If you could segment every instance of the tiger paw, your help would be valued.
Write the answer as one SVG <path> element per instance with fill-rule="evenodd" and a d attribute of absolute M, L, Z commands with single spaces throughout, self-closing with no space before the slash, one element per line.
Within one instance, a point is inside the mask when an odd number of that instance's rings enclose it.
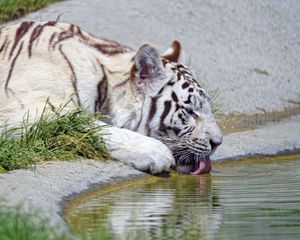
<path fill-rule="evenodd" d="M 130 165 L 136 169 L 141 171 L 146 172 L 153 174 L 157 174 L 166 171 L 170 171 L 171 167 L 176 163 L 171 152 L 168 147 L 161 142 L 153 138 L 148 137 L 138 133 L 126 129 L 122 129 L 114 127 L 109 127 L 104 129 L 108 133 L 104 135 L 104 139 L 112 156 L 117 159 L 125 163 Z"/>
<path fill-rule="evenodd" d="M 134 150 L 134 157 L 129 161 L 132 166 L 137 169 L 141 171 L 146 172 L 153 174 L 157 174 L 163 172 L 170 171 L 171 167 L 175 164 L 175 161 L 172 154 L 168 148 L 162 143 L 155 139 L 149 138 L 147 140 L 137 145 L 139 151 Z"/>

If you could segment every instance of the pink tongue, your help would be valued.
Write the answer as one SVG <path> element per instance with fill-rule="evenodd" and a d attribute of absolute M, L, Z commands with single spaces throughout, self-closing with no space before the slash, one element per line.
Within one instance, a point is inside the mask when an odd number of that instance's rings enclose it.
<path fill-rule="evenodd" d="M 200 162 L 198 168 L 193 172 L 191 172 L 192 175 L 196 175 L 200 174 L 209 173 L 211 170 L 211 166 L 210 157 L 208 156 Z"/>

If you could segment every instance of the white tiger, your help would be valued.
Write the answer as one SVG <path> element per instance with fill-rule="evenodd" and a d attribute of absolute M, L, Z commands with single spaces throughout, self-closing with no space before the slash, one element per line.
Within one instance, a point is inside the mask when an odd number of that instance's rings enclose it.
<path fill-rule="evenodd" d="M 188 68 L 178 63 L 181 48 L 179 42 L 174 41 L 165 54 L 160 55 L 156 49 L 148 45 L 144 45 L 136 52 L 130 48 L 115 42 L 101 39 L 81 30 L 78 26 L 72 24 L 53 22 L 35 22 L 30 21 L 0 28 L 0 124 L 7 123 L 13 124 L 21 121 L 26 112 L 40 114 L 48 97 L 51 108 L 55 108 L 64 103 L 73 94 L 72 101 L 70 107 L 82 106 L 91 112 L 100 112 L 110 116 L 113 127 L 107 128 L 108 134 L 105 138 L 112 156 L 130 164 L 137 169 L 155 174 L 160 172 L 169 170 L 175 164 L 185 172 L 190 172 L 194 174 L 206 173 L 211 170 L 210 156 L 216 148 L 222 141 L 222 134 L 212 114 L 210 99 L 205 90 L 201 88 Z M 98 120 L 97 124 L 104 124 Z"/>

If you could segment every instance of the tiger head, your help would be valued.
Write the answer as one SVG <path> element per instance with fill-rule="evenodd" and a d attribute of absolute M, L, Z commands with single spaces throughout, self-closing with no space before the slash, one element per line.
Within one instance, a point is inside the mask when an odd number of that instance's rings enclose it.
<path fill-rule="evenodd" d="M 134 59 L 135 63 L 132 72 L 137 92 L 142 92 L 144 96 L 144 107 L 148 110 L 143 112 L 143 117 L 139 125 L 138 131 L 162 141 L 172 150 L 175 159 L 177 171 L 184 173 L 200 174 L 210 172 L 211 169 L 210 156 L 222 142 L 222 134 L 218 126 L 212 113 L 212 105 L 211 100 L 208 94 L 199 84 L 192 72 L 186 67 L 178 62 L 181 49 L 180 42 L 174 41 L 169 49 L 164 54 L 160 55 L 156 49 L 148 45 L 141 46 Z"/>

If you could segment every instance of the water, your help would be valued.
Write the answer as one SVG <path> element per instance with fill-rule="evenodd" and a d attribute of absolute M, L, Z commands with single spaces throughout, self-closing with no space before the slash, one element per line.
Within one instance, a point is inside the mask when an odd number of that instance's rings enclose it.
<path fill-rule="evenodd" d="M 114 239 L 204 239 L 253 240 L 300 239 L 300 160 L 293 160 L 277 161 L 269 160 L 263 163 L 243 162 L 214 166 L 215 171 L 211 175 L 193 176 L 175 174 L 168 178 L 151 177 L 120 186 L 105 189 L 91 195 L 82 200 L 74 202 L 67 215 L 68 222 L 79 232 L 88 231 L 90 235 L 99 232 Z"/>

